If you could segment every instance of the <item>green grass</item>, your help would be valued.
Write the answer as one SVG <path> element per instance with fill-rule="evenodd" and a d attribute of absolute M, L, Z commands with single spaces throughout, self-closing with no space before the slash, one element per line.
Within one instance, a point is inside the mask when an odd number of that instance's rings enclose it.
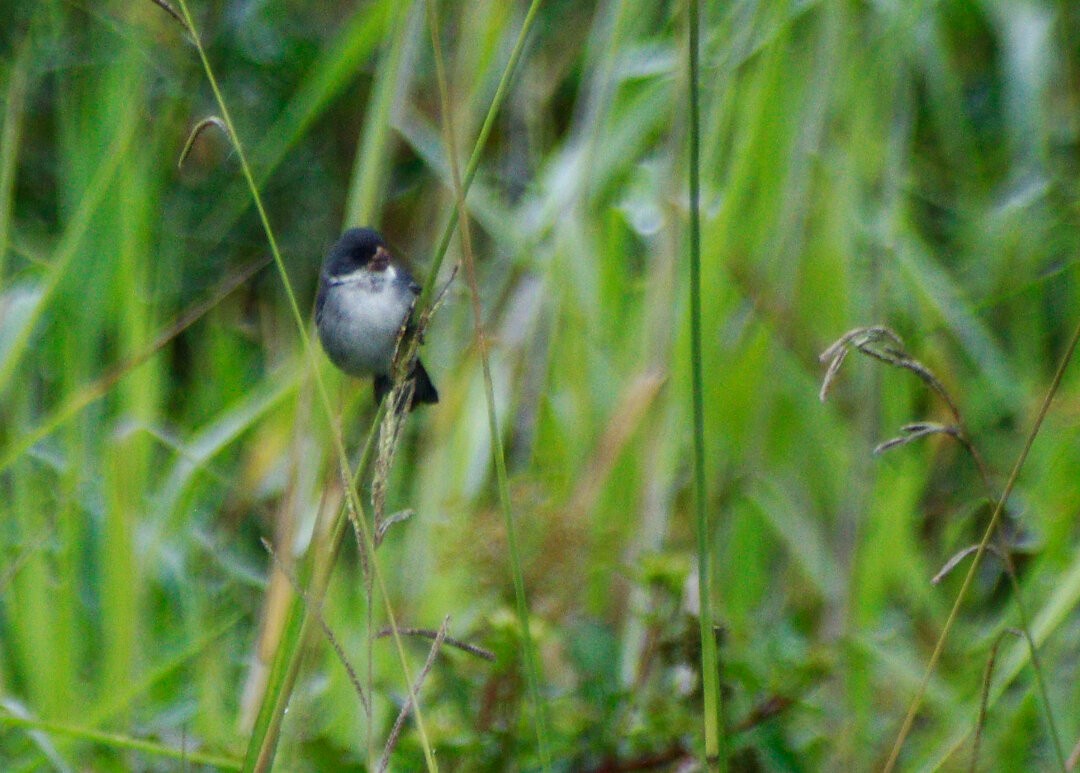
<path fill-rule="evenodd" d="M 411 717 L 391 753 L 391 768 L 464 770 L 593 769 L 607 762 L 697 759 L 706 748 L 697 608 L 691 313 L 687 4 L 541 2 L 517 66 L 501 88 L 528 7 L 494 0 L 438 6 L 458 171 L 451 162 L 425 2 L 336 5 L 193 3 L 189 6 L 280 251 L 276 268 L 248 183 L 226 134 L 205 130 L 180 169 L 176 164 L 193 125 L 221 112 L 189 35 L 154 3 L 20 5 L 0 42 L 0 351 L 0 762 L 10 771 L 231 769 L 268 742 L 279 770 L 371 769 L 432 647 L 430 639 L 371 637 L 387 624 L 435 630 L 449 614 L 448 635 L 492 650 L 493 664 L 444 644 L 417 691 L 426 740 Z M 705 530 L 731 768 L 869 770 L 883 768 L 927 674 L 898 770 L 968 769 L 988 661 L 1003 630 L 1020 626 L 1013 588 L 991 552 L 978 565 L 932 672 L 927 669 L 971 561 L 930 584 L 948 559 L 981 539 L 992 515 L 977 468 L 957 444 L 939 435 L 871 457 L 871 450 L 911 420 L 950 421 L 948 409 L 911 374 L 852 355 L 822 405 L 818 353 L 851 328 L 887 323 L 955 398 L 1000 496 L 1079 319 L 1077 193 L 1079 18 L 1069 7 L 950 1 L 935 3 L 701 3 L 701 352 Z M 450 230 L 457 181 L 468 186 L 468 218 L 494 406 L 489 406 L 469 287 L 461 273 L 427 331 L 423 354 L 443 401 L 411 417 L 389 477 L 388 512 L 413 509 L 374 552 L 386 597 L 365 573 L 355 537 L 329 528 L 343 511 L 336 431 L 355 470 L 374 418 L 369 385 L 339 375 L 313 345 L 309 314 L 320 260 L 345 225 L 375 224 L 436 288 L 465 252 Z M 1078 380 L 1070 366 L 1001 517 L 1065 757 L 1080 739 L 1075 653 L 1080 640 Z M 1007 635 L 998 647 L 979 744 L 980 769 L 1061 769 L 1025 640 Z M 329 576 L 320 614 L 372 702 L 370 713 L 316 620 L 281 635 L 292 602 L 260 539 L 301 583 Z M 259 686 L 275 659 L 296 665 L 295 682 L 271 681 L 290 702 L 277 735 L 259 721 Z M 516 549 L 537 658 L 538 698 L 529 697 L 512 557 Z M 492 448 L 502 445 L 507 477 L 501 502 Z M 357 496 L 370 518 L 370 477 Z M 295 290 L 299 328 L 283 288 Z"/>

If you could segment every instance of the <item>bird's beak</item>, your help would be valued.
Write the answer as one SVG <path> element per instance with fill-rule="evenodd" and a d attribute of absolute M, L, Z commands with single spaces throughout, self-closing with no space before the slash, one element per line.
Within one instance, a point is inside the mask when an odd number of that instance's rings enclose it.
<path fill-rule="evenodd" d="M 380 246 L 376 248 L 374 256 L 371 261 L 371 269 L 377 271 L 383 271 L 389 266 L 391 258 L 389 253 L 384 247 Z"/>

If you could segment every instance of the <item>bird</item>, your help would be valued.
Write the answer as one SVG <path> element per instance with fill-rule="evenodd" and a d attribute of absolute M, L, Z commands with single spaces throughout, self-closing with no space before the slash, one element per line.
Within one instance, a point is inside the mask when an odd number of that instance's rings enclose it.
<path fill-rule="evenodd" d="M 405 266 L 393 256 L 378 231 L 365 227 L 347 229 L 329 251 L 322 266 L 316 303 L 316 326 L 322 346 L 331 361 L 343 372 L 356 377 L 372 376 L 376 403 L 380 402 L 393 386 L 391 370 L 402 325 L 406 324 L 406 334 L 412 333 L 411 311 L 421 289 Z M 436 404 L 439 399 L 438 393 L 420 359 L 415 357 L 407 378 L 414 383 L 408 408 L 413 411 L 420 404 Z"/>

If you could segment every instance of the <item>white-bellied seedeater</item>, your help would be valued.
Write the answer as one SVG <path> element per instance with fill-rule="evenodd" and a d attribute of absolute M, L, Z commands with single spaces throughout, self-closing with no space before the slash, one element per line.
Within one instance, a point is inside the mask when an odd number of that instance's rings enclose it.
<path fill-rule="evenodd" d="M 375 397 L 379 402 L 392 387 L 391 366 L 400 332 L 421 289 L 405 266 L 393 257 L 379 233 L 371 228 L 354 228 L 346 231 L 329 252 L 322 267 L 316 304 L 316 324 L 322 345 L 333 364 L 352 376 L 373 376 Z M 410 410 L 421 404 L 438 402 L 438 394 L 425 369 L 417 357 L 408 378 L 414 381 Z"/>

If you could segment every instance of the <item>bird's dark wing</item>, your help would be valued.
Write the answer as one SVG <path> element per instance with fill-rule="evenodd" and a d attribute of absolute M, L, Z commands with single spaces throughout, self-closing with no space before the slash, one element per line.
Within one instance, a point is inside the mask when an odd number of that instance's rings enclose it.
<path fill-rule="evenodd" d="M 421 294 L 422 289 L 419 283 L 415 279 L 411 273 L 407 268 L 404 268 L 402 278 L 405 282 L 413 295 L 418 296 Z"/>
<path fill-rule="evenodd" d="M 405 282 L 409 290 L 414 296 L 419 297 L 422 291 L 422 287 L 416 282 L 408 268 L 403 266 L 399 266 L 399 279 Z M 415 326 L 414 324 L 417 313 L 415 306 L 411 311 L 406 327 L 406 335 L 413 335 L 415 331 Z"/>

